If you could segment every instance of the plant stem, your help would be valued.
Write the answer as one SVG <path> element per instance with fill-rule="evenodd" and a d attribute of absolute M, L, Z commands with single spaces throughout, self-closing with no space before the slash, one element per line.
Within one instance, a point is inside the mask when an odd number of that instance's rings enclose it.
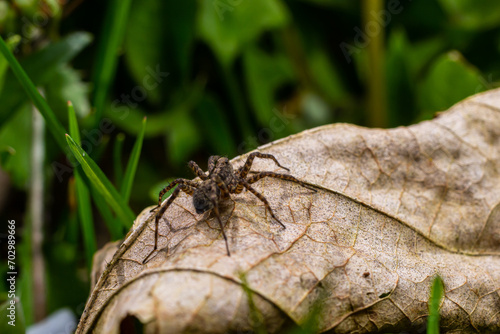
<path fill-rule="evenodd" d="M 377 127 L 387 127 L 387 121 L 386 83 L 384 69 L 384 26 L 376 20 L 374 14 L 377 15 L 383 9 L 384 1 L 380 0 L 363 0 L 362 5 L 362 20 L 365 33 L 369 39 L 367 48 L 368 52 L 368 69 L 367 73 L 368 81 L 368 103 L 367 107 L 368 115 L 368 122 L 370 126 Z M 378 26 L 378 31 L 376 34 L 371 30 Z"/>

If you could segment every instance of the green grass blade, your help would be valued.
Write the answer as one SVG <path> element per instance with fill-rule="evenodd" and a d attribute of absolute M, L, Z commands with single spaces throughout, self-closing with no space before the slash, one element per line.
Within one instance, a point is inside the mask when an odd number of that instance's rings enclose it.
<path fill-rule="evenodd" d="M 92 266 L 92 262 L 93 256 L 97 249 L 97 245 L 95 235 L 89 192 L 88 188 L 83 180 L 79 170 L 75 169 L 76 191 L 76 197 L 78 205 L 78 214 L 81 224 L 85 250 L 87 266 L 90 272 Z"/>
<path fill-rule="evenodd" d="M 139 160 L 146 126 L 146 117 L 144 117 L 142 124 L 142 128 L 137 139 L 135 143 L 127 165 L 124 178 L 121 187 L 120 191 L 123 198 L 126 204 L 129 200 L 135 174 Z"/>
<path fill-rule="evenodd" d="M 119 133 L 115 139 L 115 141 L 113 149 L 113 158 L 114 176 L 115 184 L 117 188 L 120 188 L 123 181 L 123 176 L 122 157 L 123 145 L 125 137 L 124 133 Z"/>
<path fill-rule="evenodd" d="M 443 294 L 444 289 L 442 279 L 438 276 L 434 279 L 431 290 L 431 294 L 429 302 L 429 316 L 427 326 L 427 334 L 440 334 L 439 327 L 439 313 L 440 305 Z"/>
<path fill-rule="evenodd" d="M 91 183 L 104 198 L 120 219 L 122 223 L 127 229 L 131 227 L 135 218 L 135 216 L 131 209 L 126 205 L 122 198 L 102 171 L 97 165 L 70 136 L 66 134 L 66 139 L 70 149 L 73 154 L 80 163 L 83 170 Z"/>
<path fill-rule="evenodd" d="M 97 245 L 94 228 L 92 211 L 89 191 L 82 177 L 80 168 L 75 169 L 76 191 L 76 195 L 78 215 L 81 223 L 86 257 L 87 266 L 90 272 L 92 266 L 93 255 L 97 249 Z M 78 145 L 81 143 L 79 129 L 74 108 L 71 102 L 68 102 L 68 108 L 69 128 L 70 134 Z"/>
<path fill-rule="evenodd" d="M 117 55 L 125 33 L 131 2 L 131 0 L 111 0 L 108 4 L 105 20 L 99 43 L 97 59 L 94 80 L 95 85 L 94 96 L 94 106 L 96 111 L 95 118 L 96 124 L 101 118 L 105 101 L 115 73 L 118 59 Z"/>
<path fill-rule="evenodd" d="M 104 221 L 107 227 L 111 237 L 111 240 L 114 241 L 123 238 L 124 235 L 122 226 L 113 215 L 101 194 L 93 186 L 91 189 L 92 197 L 96 206 Z"/>
<path fill-rule="evenodd" d="M 250 313 L 250 318 L 252 325 L 252 329 L 254 333 L 259 334 L 267 334 L 264 321 L 264 317 L 260 311 L 255 304 L 253 297 L 253 292 L 250 288 L 246 279 L 246 275 L 243 273 L 240 274 L 241 285 L 247 297 L 247 301 Z"/>
<path fill-rule="evenodd" d="M 81 141 L 78 123 L 77 120 L 75 111 L 73 105 L 69 100 L 68 103 L 68 111 L 69 129 L 69 133 L 70 135 L 78 145 L 81 145 Z"/>
<path fill-rule="evenodd" d="M 12 69 L 13 72 L 18 79 L 33 103 L 43 116 L 51 133 L 55 137 L 56 141 L 62 150 L 66 149 L 66 144 L 63 136 L 66 132 L 66 130 L 58 120 L 56 116 L 45 100 L 38 91 L 31 80 L 27 75 L 6 44 L 3 38 L 0 35 L 0 51 L 7 61 Z"/>

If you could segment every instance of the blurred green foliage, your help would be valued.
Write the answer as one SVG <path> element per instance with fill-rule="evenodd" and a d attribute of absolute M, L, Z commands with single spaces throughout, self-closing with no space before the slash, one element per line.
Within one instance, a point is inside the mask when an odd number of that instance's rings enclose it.
<path fill-rule="evenodd" d="M 208 156 L 218 154 L 233 157 L 265 143 L 312 127 L 335 122 L 349 122 L 367 126 L 394 127 L 432 118 L 434 114 L 473 94 L 496 87 L 500 71 L 500 2 L 491 0 L 479 2 L 470 0 L 384 1 L 379 11 L 366 11 L 366 1 L 340 0 L 201 0 L 197 1 L 133 0 L 128 11 L 118 7 L 119 1 L 107 1 L 108 8 L 95 1 L 71 1 L 64 5 L 57 1 L 0 0 L 0 32 L 30 78 L 42 91 L 59 122 L 68 130 L 67 100 L 71 100 L 75 108 L 83 148 L 114 184 L 115 189 L 120 189 L 134 144 L 142 129 L 142 119 L 148 118 L 140 160 L 135 152 L 131 160 L 138 164 L 134 184 L 128 176 L 125 195 L 130 194 L 129 204 L 135 214 L 157 201 L 157 191 L 175 177 L 192 177 L 186 165 L 187 160 L 196 160 L 205 168 Z M 75 159 L 68 147 L 63 153 L 48 128 L 46 132 L 45 191 L 45 255 L 47 266 L 48 312 L 68 305 L 80 314 L 89 289 L 89 276 L 77 208 L 78 203 L 71 164 Z M 0 58 L 0 167 L 10 180 L 0 187 L 8 196 L 0 206 L 1 220 L 14 219 L 22 223 L 25 214 L 31 171 L 30 156 L 32 132 L 31 102 L 4 59 Z M 100 194 L 90 187 L 97 246 L 123 236 L 123 228 Z M 377 83 L 382 86 L 377 97 L 385 106 L 378 119 L 371 117 L 368 97 Z M 96 116 L 94 102 L 99 92 L 103 93 L 102 117 Z M 384 73 L 378 77 L 370 66 L 375 56 L 380 61 Z M 367 47 L 374 41 L 384 46 L 380 50 Z M 27 325 L 33 322 L 29 309 L 25 312 Z M 103 128 L 103 117 L 112 125 Z"/>

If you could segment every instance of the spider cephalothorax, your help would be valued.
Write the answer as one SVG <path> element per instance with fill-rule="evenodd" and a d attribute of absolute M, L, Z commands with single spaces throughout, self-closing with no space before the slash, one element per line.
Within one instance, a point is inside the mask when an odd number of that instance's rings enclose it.
<path fill-rule="evenodd" d="M 177 196 L 181 190 L 193 197 L 193 205 L 197 213 L 201 214 L 209 210 L 213 210 L 221 228 L 222 233 L 225 240 L 227 253 L 230 256 L 227 240 L 220 217 L 218 206 L 220 201 L 229 198 L 231 194 L 240 194 L 245 188 L 262 201 L 272 217 L 284 228 L 286 228 L 284 224 L 275 216 L 266 198 L 254 189 L 251 184 L 265 177 L 271 177 L 283 179 L 298 183 L 303 186 L 316 192 L 316 190 L 310 187 L 303 182 L 290 175 L 272 172 L 259 172 L 247 177 L 255 157 L 263 158 L 272 160 L 280 167 L 289 171 L 289 169 L 280 165 L 276 158 L 272 155 L 258 152 L 253 152 L 248 157 L 244 165 L 235 172 L 227 157 L 211 156 L 208 162 L 208 176 L 194 161 L 190 161 L 188 165 L 193 171 L 202 181 L 198 182 L 185 179 L 177 179 L 172 182 L 159 193 L 159 197 L 158 206 L 151 211 L 159 209 L 155 216 L 155 239 L 154 248 L 144 260 L 144 264 L 157 248 L 158 230 L 159 219 Z M 178 186 L 163 206 L 162 199 L 163 195 L 178 184 Z"/>

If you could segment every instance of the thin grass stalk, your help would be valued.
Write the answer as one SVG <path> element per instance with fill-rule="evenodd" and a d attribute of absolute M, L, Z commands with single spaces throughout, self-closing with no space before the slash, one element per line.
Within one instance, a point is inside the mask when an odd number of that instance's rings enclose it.
<path fill-rule="evenodd" d="M 387 127 L 388 122 L 387 107 L 387 102 L 386 81 L 384 68 L 385 64 L 384 39 L 385 32 L 384 25 L 375 20 L 375 16 L 382 10 L 385 3 L 383 0 L 363 0 L 362 5 L 362 19 L 365 35 L 369 39 L 367 47 L 368 55 L 368 69 L 367 73 L 368 81 L 368 103 L 367 107 L 368 115 L 367 114 L 369 126 L 376 127 Z M 373 31 L 371 29 L 379 29 Z"/>

